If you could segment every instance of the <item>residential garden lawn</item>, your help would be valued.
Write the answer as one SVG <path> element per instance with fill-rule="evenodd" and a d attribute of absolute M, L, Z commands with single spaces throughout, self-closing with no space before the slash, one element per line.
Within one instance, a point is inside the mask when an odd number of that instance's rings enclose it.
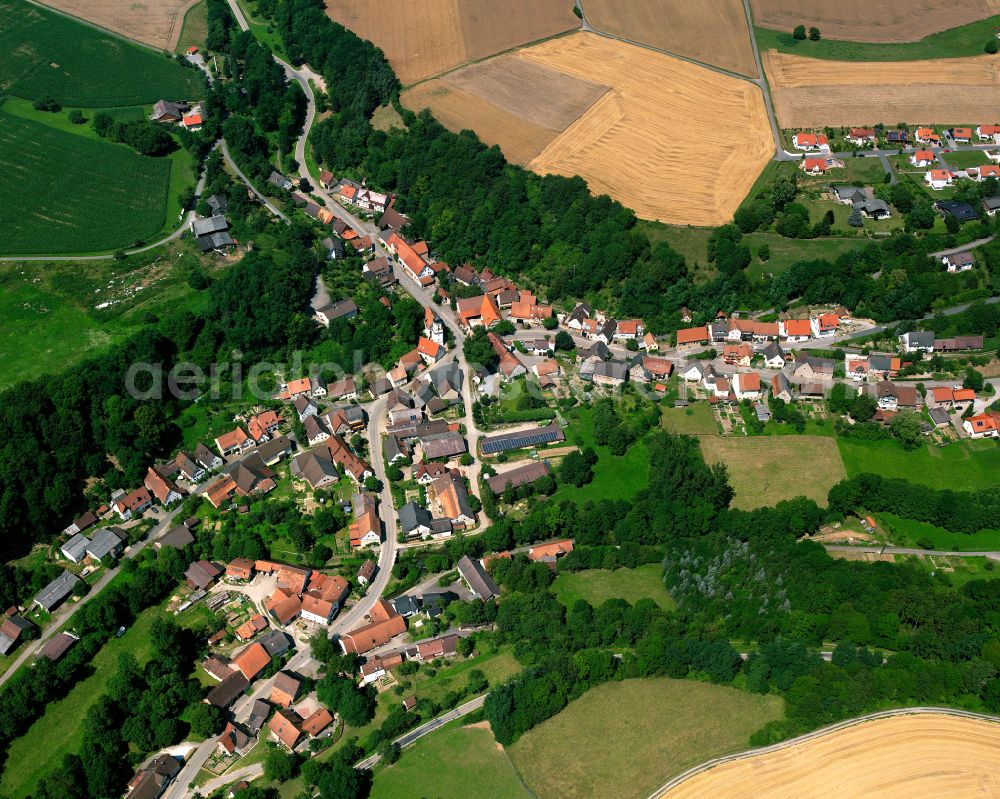
<path fill-rule="evenodd" d="M 152 103 L 161 98 L 199 100 L 205 94 L 203 72 L 179 66 L 171 56 L 138 46 L 125 39 L 86 25 L 23 0 L 0 0 L 0 50 L 5 54 L 0 63 L 0 84 L 6 93 L 31 100 L 50 97 L 62 104 L 92 107 L 104 107 Z M 100 184 L 93 179 L 87 183 Z"/>
<path fill-rule="evenodd" d="M 935 577 L 946 583 L 955 587 L 960 587 L 973 580 L 994 580 L 1000 577 L 1000 568 L 996 562 L 983 557 L 965 557 L 954 555 L 935 555 L 933 556 L 896 556 L 896 562 L 910 563 L 929 572 Z"/>
<path fill-rule="evenodd" d="M 877 520 L 891 535 L 892 543 L 897 546 L 927 548 L 944 551 L 1000 551 L 1000 528 L 981 530 L 971 534 L 953 532 L 949 530 L 927 523 L 901 517 L 888 513 L 876 513 Z M 921 542 L 930 542 L 933 546 L 925 547 Z"/>
<path fill-rule="evenodd" d="M 879 158 L 867 156 L 861 157 L 848 157 L 843 159 L 846 168 L 832 170 L 827 181 L 836 184 L 842 182 L 853 184 L 872 185 L 880 184 L 885 182 L 885 171 Z"/>
<path fill-rule="evenodd" d="M 203 49 L 207 35 L 207 0 L 202 0 L 189 9 L 185 14 L 182 27 L 175 50 L 178 53 L 184 54 L 190 46 L 195 46 Z"/>
<path fill-rule="evenodd" d="M 773 505 L 779 501 L 801 496 L 811 498 L 821 505 L 826 505 L 830 488 L 847 476 L 834 439 L 830 437 L 810 435 L 785 435 L 753 437 L 702 437 L 700 441 L 705 461 L 710 464 L 720 462 L 727 466 L 730 483 L 736 492 L 732 507 L 746 509 Z"/>
<path fill-rule="evenodd" d="M 521 782 L 503 748 L 495 740 L 487 724 L 451 727 L 431 734 L 407 750 L 396 764 L 377 772 L 370 795 L 371 799 L 421 799 L 428 797 L 447 799 L 474 795 L 483 799 L 527 799 L 532 795 Z"/>
<path fill-rule="evenodd" d="M 697 401 L 692 403 L 686 408 L 679 408 L 675 407 L 665 408 L 661 411 L 661 425 L 671 433 L 694 435 L 716 435 L 721 431 L 710 406 L 707 401 Z"/>
<path fill-rule="evenodd" d="M 571 424 L 565 431 L 567 445 L 580 443 L 581 448 L 593 447 L 599 457 L 594 469 L 594 477 L 592 482 L 579 488 L 567 484 L 561 485 L 553 496 L 556 501 L 571 499 L 578 503 L 608 499 L 629 499 L 648 482 L 649 454 L 645 440 L 636 441 L 622 457 L 615 456 L 607 446 L 594 445 L 590 408 L 575 408 L 568 415 Z"/>
<path fill-rule="evenodd" d="M 553 586 L 557 599 L 568 608 L 572 607 L 578 599 L 584 599 L 595 607 L 612 598 L 624 599 L 634 605 L 639 599 L 651 599 L 664 609 L 671 609 L 676 605 L 664 586 L 663 571 L 661 564 L 644 564 L 633 569 L 621 568 L 615 570 L 595 569 L 573 572 L 560 572 Z"/>
<path fill-rule="evenodd" d="M 591 689 L 558 714 L 525 734 L 506 751 L 519 772 L 538 799 L 643 799 L 672 776 L 713 757 L 747 748 L 750 735 L 768 722 L 783 717 L 783 702 L 778 696 L 751 694 L 732 688 L 694 681 L 653 678 L 607 683 Z"/>
<path fill-rule="evenodd" d="M 154 607 L 143 612 L 121 638 L 112 637 L 93 659 L 91 675 L 77 684 L 64 699 L 51 703 L 41 718 L 32 725 L 26 733 L 11 744 L 3 773 L 0 779 L 0 793 L 13 799 L 20 799 L 34 791 L 41 776 L 59 767 L 64 755 L 78 752 L 83 738 L 83 720 L 89 708 L 104 691 L 107 682 L 117 669 L 119 654 L 130 653 L 142 665 L 154 656 L 150 632 L 154 620 L 169 615 L 160 607 Z"/>
<path fill-rule="evenodd" d="M 951 168 L 964 169 L 969 167 L 980 166 L 990 163 L 982 151 L 972 150 L 970 151 L 952 151 L 942 156 Z M 973 131 L 976 125 L 973 125 Z"/>
<path fill-rule="evenodd" d="M 901 61 L 981 55 L 987 42 L 991 41 L 1000 24 L 1000 16 L 996 16 L 930 35 L 918 41 L 897 43 L 866 43 L 822 38 L 818 41 L 797 40 L 788 32 L 756 27 L 754 32 L 760 50 L 772 49 L 797 55 L 830 60 L 881 61 Z"/>
<path fill-rule="evenodd" d="M 848 477 L 867 472 L 890 478 L 901 478 L 934 488 L 967 491 L 985 489 L 1000 485 L 1000 448 L 994 442 L 986 440 L 974 441 L 966 440 L 950 443 L 942 447 L 927 445 L 912 451 L 905 450 L 893 440 L 869 441 L 838 437 L 837 443 Z"/>
<path fill-rule="evenodd" d="M 144 317 L 147 312 L 157 314 L 168 308 L 198 310 L 206 300 L 207 292 L 195 292 L 186 282 L 186 268 L 199 262 L 199 258 L 182 243 L 174 243 L 149 253 L 119 261 L 61 262 L 0 262 L 0 388 L 47 373 L 58 371 L 125 338 L 147 324 Z M 94 306 L 110 301 L 112 306 L 100 310 Z"/>

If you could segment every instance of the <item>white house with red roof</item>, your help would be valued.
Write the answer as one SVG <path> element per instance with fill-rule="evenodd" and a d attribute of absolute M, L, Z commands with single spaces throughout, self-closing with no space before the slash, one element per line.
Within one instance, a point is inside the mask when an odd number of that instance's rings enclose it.
<path fill-rule="evenodd" d="M 810 320 L 810 326 L 812 333 L 815 337 L 827 337 L 835 335 L 840 323 L 840 319 L 836 314 L 830 313 L 826 313 L 818 316 Z"/>
<path fill-rule="evenodd" d="M 793 145 L 796 149 L 808 151 L 815 150 L 819 150 L 828 147 L 828 140 L 826 136 L 822 134 L 817 134 L 802 132 L 792 135 L 792 141 Z"/>
<path fill-rule="evenodd" d="M 914 167 L 924 168 L 930 166 L 935 160 L 935 154 L 930 150 L 923 149 L 925 150 L 918 150 L 911 154 L 909 161 Z"/>
<path fill-rule="evenodd" d="M 945 169 L 932 169 L 925 173 L 924 179 L 931 189 L 936 190 L 941 190 L 951 186 L 955 177 L 955 173 Z"/>
<path fill-rule="evenodd" d="M 748 399 L 758 399 L 761 394 L 761 382 L 759 373 L 755 372 L 744 372 L 736 374 L 733 383 L 733 390 L 736 396 L 739 400 Z"/>
<path fill-rule="evenodd" d="M 812 328 L 810 319 L 790 319 L 779 322 L 780 337 L 793 342 L 804 341 L 809 340 L 812 336 Z"/>
<path fill-rule="evenodd" d="M 439 362 L 444 356 L 446 352 L 445 348 L 440 344 L 425 337 L 421 336 L 418 341 L 417 351 L 422 359 L 429 365 Z"/>
<path fill-rule="evenodd" d="M 998 418 L 999 414 L 984 413 L 970 417 L 963 421 L 963 427 L 965 431 L 971 438 L 1000 437 L 1000 425 L 998 425 Z"/>
<path fill-rule="evenodd" d="M 976 136 L 982 141 L 991 141 L 1000 143 L 1000 125 L 981 125 L 976 128 Z"/>

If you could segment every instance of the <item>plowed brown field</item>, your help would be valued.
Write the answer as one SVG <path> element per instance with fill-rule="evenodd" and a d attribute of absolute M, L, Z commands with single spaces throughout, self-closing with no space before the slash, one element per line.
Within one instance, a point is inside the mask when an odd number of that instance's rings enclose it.
<path fill-rule="evenodd" d="M 849 799 L 876 797 L 880 799 L 983 799 L 1000 796 L 1000 724 L 939 714 L 923 714 L 868 721 L 778 751 L 725 763 L 696 775 L 660 795 L 660 799 L 827 799 L 834 796 Z"/>
<path fill-rule="evenodd" d="M 930 34 L 964 25 L 1000 13 L 1000 0 L 864 0 L 840 0 L 836 2 L 821 0 L 751 0 L 756 24 L 762 27 L 790 31 L 799 24 L 818 27 L 825 38 L 867 42 L 899 42 L 916 41 Z"/>
<path fill-rule="evenodd" d="M 607 84 L 612 89 L 528 164 L 535 172 L 583 176 L 594 193 L 606 193 L 636 211 L 640 217 L 680 224 L 715 225 L 728 221 L 774 150 L 761 91 L 751 84 L 656 52 L 589 33 L 578 33 L 519 51 L 518 56 L 592 82 Z"/>
<path fill-rule="evenodd" d="M 572 3 L 567 0 L 507 0 L 501 3 L 490 0 L 389 0 L 375 4 L 367 0 L 326 0 L 327 12 L 330 17 L 382 49 L 402 82 L 407 84 L 439 74 L 467 62 L 483 59 L 506 50 L 580 27 L 580 21 L 572 12 Z"/>
<path fill-rule="evenodd" d="M 752 77 L 757 76 L 745 13 L 741 0 L 674 0 L 668 5 L 662 0 L 582 0 L 585 14 L 590 25 L 599 30 Z"/>
<path fill-rule="evenodd" d="M 142 42 L 163 50 L 172 51 L 176 44 L 182 28 L 185 12 L 199 0 L 135 0 L 128 2 L 121 0 L 45 0 L 45 5 L 87 21 L 136 41 Z"/>
<path fill-rule="evenodd" d="M 801 57 L 770 50 L 763 53 L 763 64 L 771 86 L 776 114 L 783 128 L 851 125 L 882 122 L 891 126 L 903 120 L 908 123 L 939 123 L 1000 117 L 1000 62 L 988 56 L 903 62 L 841 62 Z"/>

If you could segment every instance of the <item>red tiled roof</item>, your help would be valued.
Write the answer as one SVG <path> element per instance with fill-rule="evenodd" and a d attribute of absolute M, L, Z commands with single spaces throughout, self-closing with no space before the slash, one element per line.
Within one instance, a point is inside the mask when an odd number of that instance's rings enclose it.
<path fill-rule="evenodd" d="M 266 649 L 259 643 L 253 643 L 237 654 L 232 660 L 232 666 L 238 669 L 250 682 L 269 664 L 271 659 Z"/>
<path fill-rule="evenodd" d="M 701 325 L 700 327 L 681 329 L 677 331 L 677 344 L 679 345 L 709 341 L 709 336 L 707 327 Z"/>

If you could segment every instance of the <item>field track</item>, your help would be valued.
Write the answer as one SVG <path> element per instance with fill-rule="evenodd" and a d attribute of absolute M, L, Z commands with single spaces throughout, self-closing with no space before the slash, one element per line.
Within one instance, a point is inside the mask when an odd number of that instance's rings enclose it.
<path fill-rule="evenodd" d="M 172 51 L 176 45 L 187 10 L 200 0 L 140 0 L 136 2 L 123 2 L 119 0 L 43 0 L 45 5 L 129 38 L 162 50 Z"/>
<path fill-rule="evenodd" d="M 769 50 L 762 54 L 764 66 L 771 87 L 775 111 L 783 128 L 835 126 L 884 122 L 892 126 L 903 120 L 911 124 L 990 120 L 1000 117 L 1000 61 L 990 56 L 899 62 L 840 62 L 802 57 Z"/>
<path fill-rule="evenodd" d="M 938 708 L 913 708 L 872 714 L 858 719 L 846 721 L 776 745 L 710 761 L 677 776 L 652 794 L 648 799 L 706 799 L 723 796 L 729 799 L 746 799 L 765 796 L 769 799 L 818 799 L 831 796 L 924 799 L 1000 796 L 1000 760 L 996 757 L 1000 742 L 1000 718 Z"/>
<path fill-rule="evenodd" d="M 671 2 L 669 14 L 665 12 L 663 0 L 583 0 L 583 7 L 588 22 L 594 29 L 752 77 L 757 77 L 750 37 L 742 0 L 675 0 Z"/>
<path fill-rule="evenodd" d="M 594 193 L 606 193 L 636 211 L 640 217 L 678 224 L 713 225 L 727 222 L 773 153 L 773 143 L 761 91 L 752 84 L 650 50 L 590 33 L 577 33 L 518 51 L 518 56 L 591 82 L 609 85 L 611 89 L 527 165 L 536 172 L 583 176 Z"/>
<path fill-rule="evenodd" d="M 1000 0 L 877 0 L 844 0 L 834 3 L 817 0 L 751 0 L 755 23 L 760 26 L 789 32 L 798 24 L 819 27 L 824 38 L 866 42 L 901 42 L 916 41 L 930 34 L 965 25 L 1000 13 Z"/>
<path fill-rule="evenodd" d="M 503 4 L 490 0 L 391 0 L 378 4 L 363 0 L 327 0 L 327 13 L 333 19 L 381 48 L 404 85 L 435 76 L 471 61 L 477 61 L 519 46 L 580 27 L 580 20 L 572 13 L 572 3 L 567 0 L 507 0 Z"/>

